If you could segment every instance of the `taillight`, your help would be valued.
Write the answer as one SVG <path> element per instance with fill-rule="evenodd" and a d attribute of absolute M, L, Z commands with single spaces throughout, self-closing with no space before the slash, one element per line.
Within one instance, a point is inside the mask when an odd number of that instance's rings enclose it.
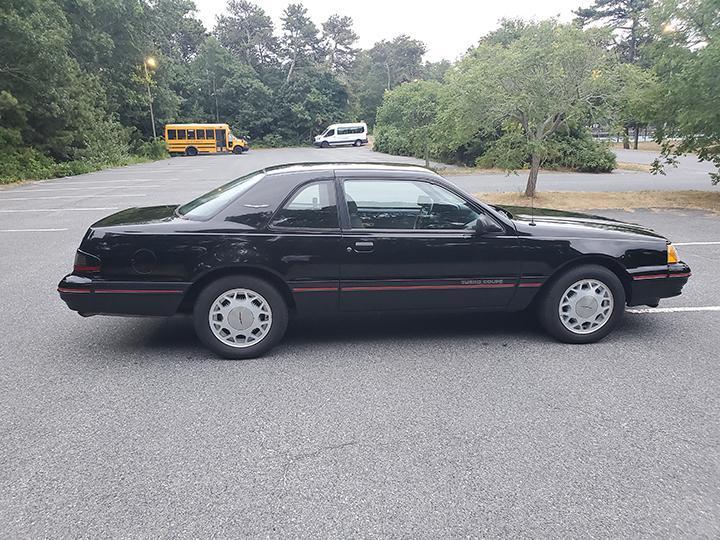
<path fill-rule="evenodd" d="M 77 250 L 75 258 L 73 272 L 82 274 L 85 273 L 94 273 L 100 271 L 100 264 L 101 262 L 99 258 L 79 250 Z"/>

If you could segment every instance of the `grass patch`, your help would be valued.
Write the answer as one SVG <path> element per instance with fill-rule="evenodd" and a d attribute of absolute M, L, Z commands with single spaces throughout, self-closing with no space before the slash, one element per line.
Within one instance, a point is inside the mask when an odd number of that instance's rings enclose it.
<path fill-rule="evenodd" d="M 622 170 L 635 171 L 640 172 L 644 172 L 651 173 L 651 165 L 647 164 L 636 163 L 618 162 L 616 168 Z"/>
<path fill-rule="evenodd" d="M 640 141 L 638 144 L 638 150 L 649 151 L 660 151 L 661 148 L 659 144 L 653 141 Z M 623 149 L 623 142 L 621 141 L 619 142 L 615 142 L 611 144 L 611 147 L 617 149 Z M 631 150 L 634 143 L 631 141 Z"/>
<path fill-rule="evenodd" d="M 535 197 L 534 203 L 535 207 L 539 207 L 567 210 L 615 209 L 629 210 L 644 208 L 682 208 L 706 210 L 720 214 L 720 191 L 706 191 L 688 190 L 686 191 L 654 191 L 620 192 L 542 192 Z M 518 192 L 492 192 L 474 194 L 481 200 L 488 203 L 503 205 L 530 206 L 530 199 Z"/>

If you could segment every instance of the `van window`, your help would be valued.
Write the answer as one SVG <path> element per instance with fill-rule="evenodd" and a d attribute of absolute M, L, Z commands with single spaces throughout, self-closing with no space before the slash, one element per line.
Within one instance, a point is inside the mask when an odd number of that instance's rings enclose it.
<path fill-rule="evenodd" d="M 337 130 L 337 134 L 340 135 L 351 133 L 350 128 L 338 128 Z"/>
<path fill-rule="evenodd" d="M 335 135 L 335 130 L 333 129 L 329 130 L 327 130 L 324 135 L 326 137 L 330 137 Z"/>

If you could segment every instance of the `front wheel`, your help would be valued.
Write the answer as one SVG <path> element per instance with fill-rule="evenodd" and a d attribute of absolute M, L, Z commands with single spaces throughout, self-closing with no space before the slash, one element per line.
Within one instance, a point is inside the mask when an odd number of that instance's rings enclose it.
<path fill-rule="evenodd" d="M 328 148 L 330 146 L 328 142 L 327 141 L 323 141 L 320 146 L 322 147 L 320 148 Z"/>
<path fill-rule="evenodd" d="M 233 149 L 233 153 L 238 155 L 243 153 L 243 147 L 241 146 L 235 146 Z"/>
<path fill-rule="evenodd" d="M 562 342 L 579 344 L 596 342 L 608 335 L 621 318 L 624 312 L 626 298 L 623 286 L 617 275 L 605 267 L 594 265 L 584 265 L 570 270 L 558 278 L 542 296 L 539 306 L 539 318 L 546 331 Z"/>
<path fill-rule="evenodd" d="M 195 303 L 193 314 L 195 330 L 202 342 L 217 354 L 227 359 L 246 359 L 261 356 L 277 344 L 282 338 L 288 325 L 288 309 L 282 296 L 275 287 L 260 279 L 249 276 L 231 276 L 219 279 L 206 287 L 199 295 Z"/>

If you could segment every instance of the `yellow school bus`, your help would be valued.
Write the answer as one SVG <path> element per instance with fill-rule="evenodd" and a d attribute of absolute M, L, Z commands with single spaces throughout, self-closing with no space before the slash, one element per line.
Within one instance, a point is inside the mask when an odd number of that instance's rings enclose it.
<path fill-rule="evenodd" d="M 165 140 L 170 154 L 181 154 L 192 156 L 199 154 L 226 152 L 241 154 L 249 149 L 247 141 L 242 138 L 235 137 L 232 133 L 228 124 L 166 124 L 165 129 Z"/>

